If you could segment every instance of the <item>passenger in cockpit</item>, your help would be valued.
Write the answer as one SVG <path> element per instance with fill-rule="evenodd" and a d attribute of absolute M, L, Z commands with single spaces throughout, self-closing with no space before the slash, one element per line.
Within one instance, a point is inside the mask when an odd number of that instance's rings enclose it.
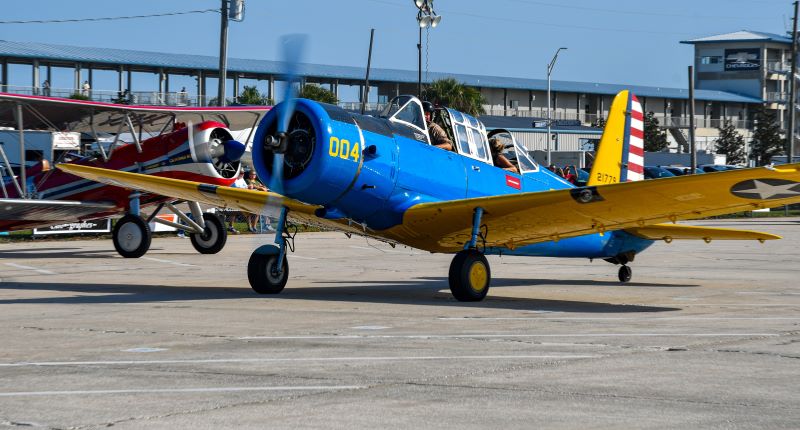
<path fill-rule="evenodd" d="M 518 168 L 506 157 L 502 153 L 504 149 L 504 145 L 500 140 L 495 137 L 490 139 L 489 140 L 493 162 L 494 165 L 503 169 L 507 171 L 515 173 L 519 173 Z"/>
<path fill-rule="evenodd" d="M 432 115 L 435 110 L 433 104 L 427 101 L 422 102 L 429 135 L 431 140 L 431 144 L 439 148 L 452 151 L 454 147 L 453 144 L 442 127 L 432 121 Z"/>

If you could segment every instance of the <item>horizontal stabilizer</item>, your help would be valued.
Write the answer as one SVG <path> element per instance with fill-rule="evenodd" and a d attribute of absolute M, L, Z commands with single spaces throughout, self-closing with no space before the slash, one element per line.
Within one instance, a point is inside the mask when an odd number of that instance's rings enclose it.
<path fill-rule="evenodd" d="M 720 228 L 665 224 L 657 224 L 649 226 L 625 229 L 624 231 L 631 234 L 644 239 L 655 240 L 663 240 L 667 242 L 674 240 L 704 240 L 709 243 L 712 240 L 757 240 L 761 242 L 768 240 L 782 239 L 776 235 L 755 231 Z"/>

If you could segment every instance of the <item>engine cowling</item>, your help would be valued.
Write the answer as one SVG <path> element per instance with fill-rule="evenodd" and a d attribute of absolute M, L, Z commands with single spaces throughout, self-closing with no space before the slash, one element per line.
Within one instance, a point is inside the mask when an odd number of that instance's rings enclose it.
<path fill-rule="evenodd" d="M 363 136 L 351 114 L 335 106 L 320 104 L 309 100 L 299 99 L 286 131 L 288 142 L 284 156 L 282 178 L 276 178 L 273 174 L 275 153 L 268 141 L 275 136 L 277 129 L 277 120 L 280 107 L 271 110 L 261 121 L 255 135 L 253 147 L 253 164 L 259 177 L 268 187 L 280 189 L 284 195 L 307 203 L 321 205 L 326 207 L 334 204 L 353 188 L 363 163 Z"/>

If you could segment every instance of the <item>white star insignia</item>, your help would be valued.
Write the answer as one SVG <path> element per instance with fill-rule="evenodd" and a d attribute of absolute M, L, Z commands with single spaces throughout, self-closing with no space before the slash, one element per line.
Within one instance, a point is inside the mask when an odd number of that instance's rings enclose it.
<path fill-rule="evenodd" d="M 797 187 L 799 183 L 792 183 L 777 185 L 773 185 L 757 180 L 753 180 L 754 188 L 746 190 L 737 190 L 736 194 L 748 194 L 758 198 L 759 199 L 764 200 L 772 198 L 778 195 L 787 195 L 791 196 L 800 195 L 800 192 L 793 190 L 792 188 Z"/>

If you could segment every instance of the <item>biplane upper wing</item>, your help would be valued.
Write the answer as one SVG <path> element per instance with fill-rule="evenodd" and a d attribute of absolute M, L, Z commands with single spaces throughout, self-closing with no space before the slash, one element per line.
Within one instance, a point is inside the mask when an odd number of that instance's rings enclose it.
<path fill-rule="evenodd" d="M 28 111 L 24 116 L 24 128 L 29 129 L 49 129 L 54 127 L 61 131 L 118 133 L 121 125 L 126 125 L 128 116 L 135 127 L 143 127 L 157 133 L 172 122 L 187 123 L 199 123 L 210 119 L 225 124 L 230 130 L 239 130 L 255 127 L 260 119 L 271 108 L 266 106 L 195 107 L 181 106 L 148 106 L 126 105 L 50 97 L 0 93 L 0 126 L 16 127 L 15 106 L 20 104 L 26 107 Z"/>
<path fill-rule="evenodd" d="M 800 202 L 800 163 L 773 168 L 756 168 L 600 186 L 476 198 L 420 204 L 406 210 L 401 226 L 393 227 L 393 235 L 411 238 L 410 244 L 433 251 L 452 251 L 460 249 L 471 236 L 473 213 L 478 206 L 485 211 L 481 224 L 485 226 L 486 245 L 514 248 L 522 245 L 614 230 L 642 228 L 662 223 L 698 218 Z M 708 229 L 702 236 L 684 231 L 686 238 L 715 238 Z M 659 238 L 658 232 L 642 230 L 640 236 Z M 770 235 L 756 237 L 744 234 L 750 238 L 768 239 Z M 727 235 L 717 230 L 717 237 Z"/>
<path fill-rule="evenodd" d="M 116 206 L 111 202 L 89 202 L 53 200 L 17 199 L 1 198 L 0 203 L 0 230 L 20 229 L 41 227 L 83 219 L 99 212 L 113 211 Z"/>

